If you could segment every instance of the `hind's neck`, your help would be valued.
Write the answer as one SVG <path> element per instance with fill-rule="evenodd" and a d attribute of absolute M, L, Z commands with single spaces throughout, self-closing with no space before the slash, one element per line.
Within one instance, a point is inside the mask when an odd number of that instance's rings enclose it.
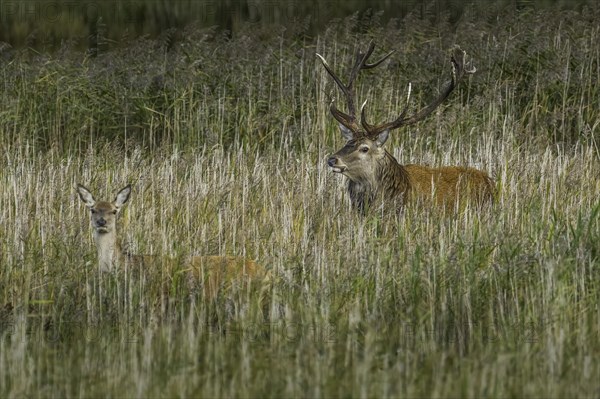
<path fill-rule="evenodd" d="M 115 270 L 122 264 L 123 258 L 120 245 L 118 241 L 115 233 L 96 233 L 94 235 L 95 244 L 96 243 L 99 267 L 100 271 L 105 272 L 109 272 Z"/>

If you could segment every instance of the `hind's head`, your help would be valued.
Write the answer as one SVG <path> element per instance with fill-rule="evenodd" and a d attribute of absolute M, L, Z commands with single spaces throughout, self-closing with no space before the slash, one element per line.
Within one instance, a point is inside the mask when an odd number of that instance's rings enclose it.
<path fill-rule="evenodd" d="M 116 232 L 116 221 L 118 213 L 124 204 L 128 201 L 131 191 L 131 185 L 128 185 L 118 192 L 114 201 L 110 202 L 106 201 L 96 201 L 93 197 L 92 193 L 86 188 L 79 184 L 77 187 L 77 191 L 81 199 L 90 210 L 91 214 L 91 223 L 95 234 L 106 234 Z"/>

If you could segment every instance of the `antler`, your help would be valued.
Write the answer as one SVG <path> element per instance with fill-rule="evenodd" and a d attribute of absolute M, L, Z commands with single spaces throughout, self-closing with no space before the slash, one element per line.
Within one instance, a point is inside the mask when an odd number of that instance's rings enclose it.
<path fill-rule="evenodd" d="M 363 135 L 363 129 L 356 119 L 356 114 L 353 84 L 361 70 L 366 69 L 371 69 L 379 65 L 395 51 L 391 51 L 376 62 L 369 64 L 366 62 L 374 50 L 375 44 L 371 41 L 367 50 L 365 53 L 358 52 L 356 56 L 356 60 L 351 71 L 348 84 L 344 85 L 340 79 L 334 73 L 324 58 L 320 54 L 316 54 L 321 60 L 326 70 L 336 83 L 346 97 L 348 110 L 348 114 L 341 111 L 336 108 L 334 102 L 331 103 L 330 110 L 335 119 L 340 123 L 352 131 L 355 135 Z"/>
<path fill-rule="evenodd" d="M 423 119 L 435 110 L 449 95 L 464 76 L 466 74 L 472 74 L 476 72 L 476 67 L 467 68 L 465 65 L 466 52 L 456 46 L 452 49 L 451 62 L 452 66 L 451 81 L 438 98 L 415 114 L 406 118 L 405 116 L 408 110 L 408 99 L 406 106 L 398 118 L 390 122 L 377 125 L 371 125 L 367 122 L 365 114 L 365 105 L 361 110 L 361 124 L 369 136 L 375 136 L 386 130 L 392 130 L 402 126 L 413 124 Z"/>

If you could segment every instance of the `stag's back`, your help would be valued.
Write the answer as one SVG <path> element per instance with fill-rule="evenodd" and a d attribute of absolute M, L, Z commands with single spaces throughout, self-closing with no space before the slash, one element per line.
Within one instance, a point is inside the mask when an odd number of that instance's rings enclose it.
<path fill-rule="evenodd" d="M 447 209 L 455 209 L 457 205 L 463 206 L 468 203 L 482 205 L 493 202 L 495 188 L 493 181 L 485 172 L 470 167 L 450 166 L 435 168 L 422 165 L 410 164 L 403 166 L 408 174 L 414 198 L 433 202 Z"/>

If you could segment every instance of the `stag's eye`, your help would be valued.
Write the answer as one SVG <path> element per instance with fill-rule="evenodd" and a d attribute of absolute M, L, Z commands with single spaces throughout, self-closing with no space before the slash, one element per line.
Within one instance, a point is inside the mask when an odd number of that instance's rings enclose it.
<path fill-rule="evenodd" d="M 369 147 L 367 146 L 362 146 L 364 147 L 360 147 L 359 150 L 359 151 L 363 153 L 367 153 L 369 151 Z"/>
<path fill-rule="evenodd" d="M 113 210 L 112 213 L 114 215 L 118 214 L 117 213 L 117 210 Z"/>

